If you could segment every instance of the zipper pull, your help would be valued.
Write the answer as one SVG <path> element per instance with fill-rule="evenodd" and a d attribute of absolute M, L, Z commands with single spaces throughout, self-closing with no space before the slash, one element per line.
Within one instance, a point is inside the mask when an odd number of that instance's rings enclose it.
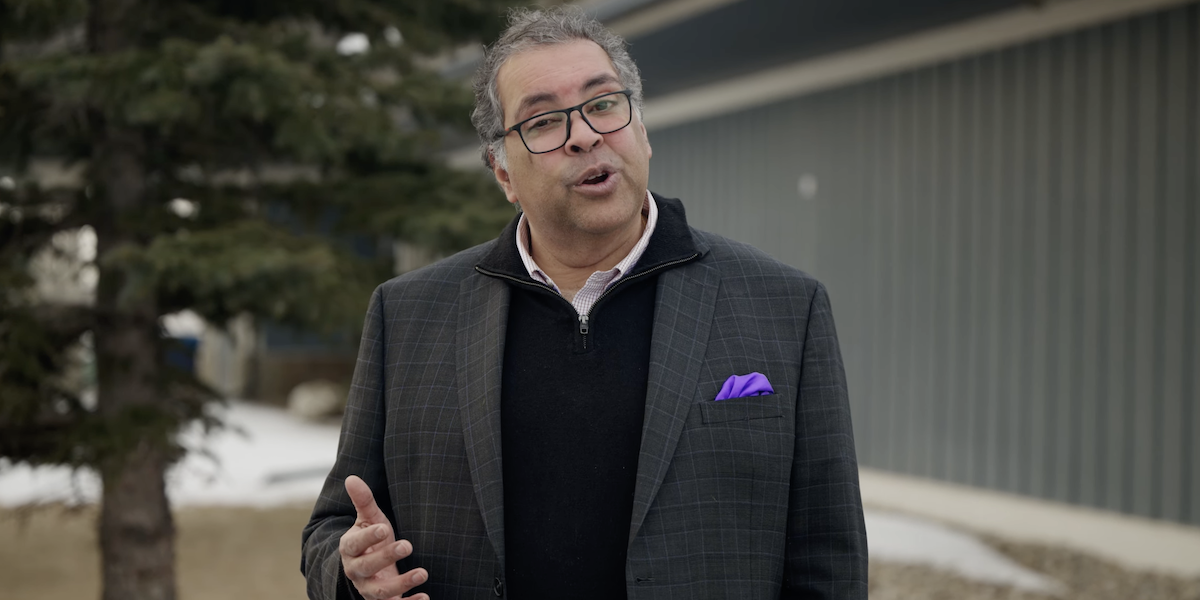
<path fill-rule="evenodd" d="M 589 332 L 589 320 L 587 315 L 579 315 L 580 329 L 580 333 L 583 335 L 587 335 Z"/>

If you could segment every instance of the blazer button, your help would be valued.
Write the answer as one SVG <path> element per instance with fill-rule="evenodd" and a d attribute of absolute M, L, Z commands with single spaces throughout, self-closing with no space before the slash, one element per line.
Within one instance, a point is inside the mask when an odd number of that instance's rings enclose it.
<path fill-rule="evenodd" d="M 504 596 L 504 583 L 501 578 L 497 577 L 494 580 L 493 592 L 495 596 L 500 597 Z"/>

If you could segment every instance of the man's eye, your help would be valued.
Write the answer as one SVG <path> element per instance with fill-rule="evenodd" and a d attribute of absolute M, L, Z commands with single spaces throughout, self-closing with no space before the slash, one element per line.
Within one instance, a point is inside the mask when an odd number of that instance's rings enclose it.
<path fill-rule="evenodd" d="M 557 115 L 549 115 L 528 122 L 525 127 L 525 131 L 535 131 L 549 129 L 558 125 L 562 122 L 562 118 Z"/>
<path fill-rule="evenodd" d="M 603 112 L 612 108 L 615 104 L 615 102 L 611 100 L 601 100 L 591 105 L 590 112 L 594 113 L 597 112 Z"/>

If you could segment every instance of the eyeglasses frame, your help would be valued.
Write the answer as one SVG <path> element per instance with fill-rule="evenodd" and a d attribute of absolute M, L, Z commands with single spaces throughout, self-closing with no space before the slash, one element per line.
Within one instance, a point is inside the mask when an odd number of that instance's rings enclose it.
<path fill-rule="evenodd" d="M 617 91 L 604 93 L 591 98 L 577 105 L 567 108 L 548 111 L 531 116 L 519 122 L 494 136 L 495 141 L 500 139 L 515 131 L 528 151 L 532 154 L 543 154 L 555 151 L 565 146 L 570 139 L 572 122 L 571 113 L 578 111 L 581 117 L 588 127 L 601 136 L 619 131 L 629 126 L 632 121 L 632 117 L 634 110 L 632 104 L 632 90 L 626 89 Z M 565 113 L 567 120 L 567 128 L 563 143 L 553 149 L 536 152 L 530 149 L 520 130 L 521 125 L 543 116 L 560 112 Z M 626 124 L 616 129 L 602 133 L 597 130 L 582 112 L 583 107 L 595 100 L 615 94 L 624 94 L 630 105 L 630 115 Z"/>

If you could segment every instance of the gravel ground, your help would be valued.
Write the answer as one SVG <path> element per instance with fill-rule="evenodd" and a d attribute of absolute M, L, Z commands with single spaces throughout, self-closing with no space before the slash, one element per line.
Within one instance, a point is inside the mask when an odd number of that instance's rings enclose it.
<path fill-rule="evenodd" d="M 1046 600 L 1051 597 L 1066 600 L 1200 600 L 1200 577 L 1190 579 L 1163 574 L 1133 571 L 1096 557 L 1064 548 L 1012 542 L 990 536 L 980 536 L 982 540 L 1027 568 L 1044 574 L 1060 582 L 1065 588 L 1061 595 L 1050 596 L 1020 591 L 1007 587 L 980 583 L 927 567 L 873 561 L 870 570 L 870 600 Z"/>

